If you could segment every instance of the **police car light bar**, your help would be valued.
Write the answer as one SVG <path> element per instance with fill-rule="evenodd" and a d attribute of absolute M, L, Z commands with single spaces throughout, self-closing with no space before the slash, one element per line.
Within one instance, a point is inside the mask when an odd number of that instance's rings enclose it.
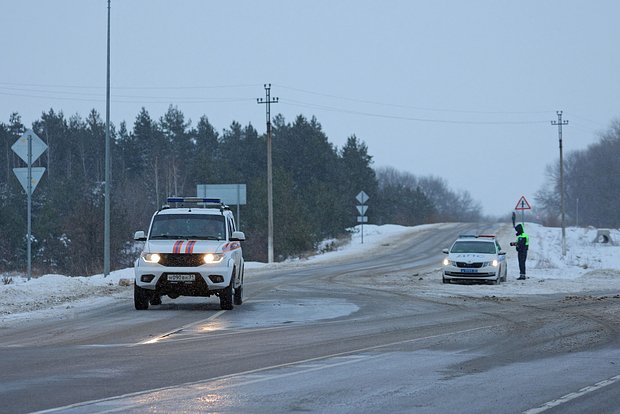
<path fill-rule="evenodd" d="M 471 234 L 463 234 L 459 235 L 459 238 L 475 238 L 478 236 Z"/>
<path fill-rule="evenodd" d="M 192 197 L 168 197 L 167 200 L 168 203 L 193 203 L 212 204 L 223 205 L 221 199 L 212 198 Z"/>
<path fill-rule="evenodd" d="M 495 238 L 496 236 L 497 235 L 487 234 L 481 234 L 477 237 L 491 238 Z"/>

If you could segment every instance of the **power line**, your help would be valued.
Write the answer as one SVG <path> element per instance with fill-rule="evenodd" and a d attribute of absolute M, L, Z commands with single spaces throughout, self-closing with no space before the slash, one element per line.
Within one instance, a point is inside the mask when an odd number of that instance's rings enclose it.
<path fill-rule="evenodd" d="M 82 96 L 99 96 L 102 91 L 86 92 L 78 92 L 58 90 L 35 89 L 0 86 L 0 90 L 9 91 L 48 94 L 54 94 Z M 116 95 L 125 98 L 147 98 L 160 99 L 174 99 L 180 97 L 184 99 L 222 99 L 220 98 L 206 98 L 202 96 L 196 96 L 192 97 L 184 96 L 169 96 L 147 95 L 132 95 Z M 225 99 L 245 100 L 250 99 L 246 97 L 236 97 L 234 98 L 227 98 Z M 15 92 L 14 96 L 19 96 L 21 95 Z M 5 94 L 9 94 L 7 91 Z"/>
<path fill-rule="evenodd" d="M 38 99 L 51 99 L 80 102 L 103 102 L 100 92 L 101 86 L 54 84 L 37 84 L 0 82 L 0 95 Z M 333 105 L 310 102 L 292 99 L 286 100 L 293 106 L 367 117 L 429 123 L 465 125 L 522 125 L 543 124 L 548 120 L 480 120 L 443 118 L 401 115 L 372 111 L 351 109 Z M 299 88 L 279 85 L 283 88 L 307 94 L 326 98 L 371 105 L 411 110 L 460 114 L 499 115 L 528 115 L 546 113 L 550 111 L 487 111 L 433 108 L 387 103 L 370 100 L 346 97 Z M 190 96 L 135 95 L 126 93 L 114 95 L 112 102 L 124 104 L 185 104 L 236 103 L 249 102 L 251 98 L 241 97 L 212 97 Z M 150 90 L 155 91 L 166 91 L 232 89 L 255 87 L 255 84 L 230 84 L 228 85 L 206 85 L 150 86 L 146 85 L 138 86 L 121 86 L 111 87 L 112 90 L 129 92 L 133 90 L 138 91 Z M 84 92 L 92 88 L 93 92 Z"/>
<path fill-rule="evenodd" d="M 423 107 L 407 105 L 388 103 L 376 101 L 361 99 L 344 97 L 326 93 L 316 92 L 298 88 L 284 86 L 282 85 L 276 85 L 282 88 L 313 95 L 353 102 L 383 106 L 418 110 L 432 112 L 447 112 L 473 114 L 489 114 L 520 115 L 543 114 L 549 113 L 551 111 L 491 111 L 471 110 L 436 108 Z"/>
<path fill-rule="evenodd" d="M 403 120 L 410 121 L 434 123 L 459 124 L 482 125 L 513 125 L 536 124 L 546 124 L 548 120 L 522 121 L 511 121 L 507 120 L 497 121 L 480 121 L 464 120 L 444 119 L 426 118 L 374 113 L 365 111 L 360 111 L 323 105 L 313 104 L 295 100 L 286 100 L 296 106 L 319 109 L 330 112 L 337 112 L 355 115 L 367 116 L 379 118 Z"/>
<path fill-rule="evenodd" d="M 580 116 L 574 113 L 570 113 L 570 116 L 575 117 L 591 124 L 594 125 L 599 128 L 604 129 L 608 127 L 606 126 L 605 126 L 596 121 L 583 117 Z"/>
<path fill-rule="evenodd" d="M 476 114 L 499 115 L 497 114 L 510 115 L 522 115 L 541 114 L 551 112 L 549 111 L 493 111 L 471 110 L 440 108 L 435 108 L 416 106 L 396 104 L 364 99 L 346 97 L 282 85 L 274 85 L 290 90 L 321 97 L 365 104 L 398 108 L 405 109 L 412 109 L 420 111 Z M 132 86 L 114 86 L 110 88 L 113 90 L 182 90 L 213 89 L 224 89 L 255 88 L 257 84 L 229 84 L 227 85 L 186 85 L 168 86 L 154 85 Z M 20 90 L 25 90 L 15 88 L 56 88 L 79 89 L 91 89 L 100 90 L 104 87 L 99 86 L 81 85 L 53 84 L 40 84 L 0 82 L 0 89 Z M 72 92 L 55 91 L 58 93 L 76 93 Z M 35 90 L 36 92 L 47 93 L 48 91 Z M 24 89 L 27 91 L 34 91 L 31 89 Z M 162 97 L 163 100 L 168 97 Z"/>
<path fill-rule="evenodd" d="M 229 103 L 251 101 L 251 98 L 243 97 L 217 98 L 196 97 L 162 96 L 121 95 L 114 95 L 114 102 L 123 103 L 169 103 L 173 101 L 176 103 Z M 99 95 L 84 93 L 58 92 L 54 91 L 32 91 L 39 94 L 32 94 L 3 92 L 0 86 L 0 95 L 30 98 L 37 99 L 52 99 L 82 102 L 102 102 L 105 100 Z M 50 96 L 51 93 L 59 93 L 67 96 L 54 95 Z"/>
<path fill-rule="evenodd" d="M 155 85 L 133 86 L 111 86 L 111 90 L 135 90 L 146 89 L 155 90 L 159 89 L 163 90 L 176 89 L 219 89 L 242 88 L 253 88 L 257 86 L 257 84 L 233 84 L 229 85 L 190 85 L 168 86 Z M 55 88 L 84 89 L 96 89 L 101 90 L 106 88 L 102 86 L 78 85 L 54 84 L 41 84 L 19 83 L 0 82 L 0 86 L 3 85 L 21 87 L 32 87 Z"/>

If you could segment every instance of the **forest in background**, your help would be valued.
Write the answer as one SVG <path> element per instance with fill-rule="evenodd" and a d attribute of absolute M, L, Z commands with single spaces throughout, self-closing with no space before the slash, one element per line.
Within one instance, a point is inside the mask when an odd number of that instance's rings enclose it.
<path fill-rule="evenodd" d="M 620 133 L 620 120 L 614 120 L 606 131 L 602 132 L 598 140 L 585 149 L 569 152 L 564 158 L 564 200 L 565 222 L 566 226 L 591 226 L 599 228 L 620 228 L 620 210 L 618 206 L 620 198 Z M 559 226 L 561 206 L 560 193 L 560 171 L 559 162 L 546 166 L 547 175 L 545 183 L 536 195 L 536 199 L 542 213 L 542 223 L 551 226 Z"/>
<path fill-rule="evenodd" d="M 480 219 L 480 206 L 466 191 L 453 192 L 443 178 L 420 177 L 390 168 L 374 169 L 372 158 L 365 143 L 352 134 L 340 149 L 330 143 L 318 120 L 299 115 L 290 123 L 279 114 L 272 122 L 273 153 L 274 249 L 276 260 L 303 255 L 314 250 L 321 241 L 343 235 L 356 224 L 355 195 L 363 190 L 370 196 L 368 214 L 370 223 L 411 225 L 451 221 L 475 221 Z M 129 127 L 125 121 L 111 127 L 111 270 L 132 266 L 137 254 L 133 237 L 134 230 L 147 230 L 151 215 L 171 196 L 195 196 L 198 184 L 247 184 L 247 205 L 241 206 L 239 226 L 248 238 L 244 245 L 245 260 L 267 261 L 267 216 L 266 137 L 249 124 L 244 126 L 235 121 L 219 133 L 205 115 L 193 126 L 178 108 L 171 106 L 164 115 L 154 120 L 144 107 Z M 26 256 L 27 201 L 25 193 L 11 169 L 26 166 L 10 147 L 30 127 L 49 147 L 33 165 L 47 168 L 32 197 L 32 261 L 34 274 L 55 273 L 71 275 L 101 274 L 103 268 L 105 124 L 95 109 L 84 118 L 77 114 L 68 118 L 51 108 L 29 127 L 22 124 L 19 114 L 11 114 L 8 123 L 0 123 L 0 144 L 3 160 L 0 173 L 0 272 L 17 272 L 25 270 Z"/>

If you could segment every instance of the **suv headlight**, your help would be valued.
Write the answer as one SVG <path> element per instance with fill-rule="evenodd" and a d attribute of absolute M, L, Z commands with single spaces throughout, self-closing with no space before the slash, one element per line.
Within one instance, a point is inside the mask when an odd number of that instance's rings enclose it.
<path fill-rule="evenodd" d="M 488 262 L 485 262 L 483 263 L 483 267 L 491 266 L 494 267 L 498 267 L 499 263 L 500 262 L 496 259 L 493 260 Z"/>
<path fill-rule="evenodd" d="M 220 263 L 224 258 L 224 254 L 220 253 L 208 253 L 203 256 L 203 261 L 207 264 Z"/>
<path fill-rule="evenodd" d="M 161 260 L 161 256 L 159 254 L 155 253 L 144 253 L 143 252 L 142 257 L 146 263 L 157 263 Z"/>
<path fill-rule="evenodd" d="M 456 266 L 456 262 L 453 261 L 448 259 L 449 258 L 444 258 L 443 263 L 444 266 Z"/>

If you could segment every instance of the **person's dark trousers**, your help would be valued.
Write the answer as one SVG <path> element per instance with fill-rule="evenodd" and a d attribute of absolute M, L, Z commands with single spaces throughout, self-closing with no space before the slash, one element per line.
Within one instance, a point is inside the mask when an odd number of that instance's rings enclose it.
<path fill-rule="evenodd" d="M 525 277 L 526 273 L 526 266 L 527 250 L 523 251 L 518 251 L 518 258 L 520 275 Z"/>

